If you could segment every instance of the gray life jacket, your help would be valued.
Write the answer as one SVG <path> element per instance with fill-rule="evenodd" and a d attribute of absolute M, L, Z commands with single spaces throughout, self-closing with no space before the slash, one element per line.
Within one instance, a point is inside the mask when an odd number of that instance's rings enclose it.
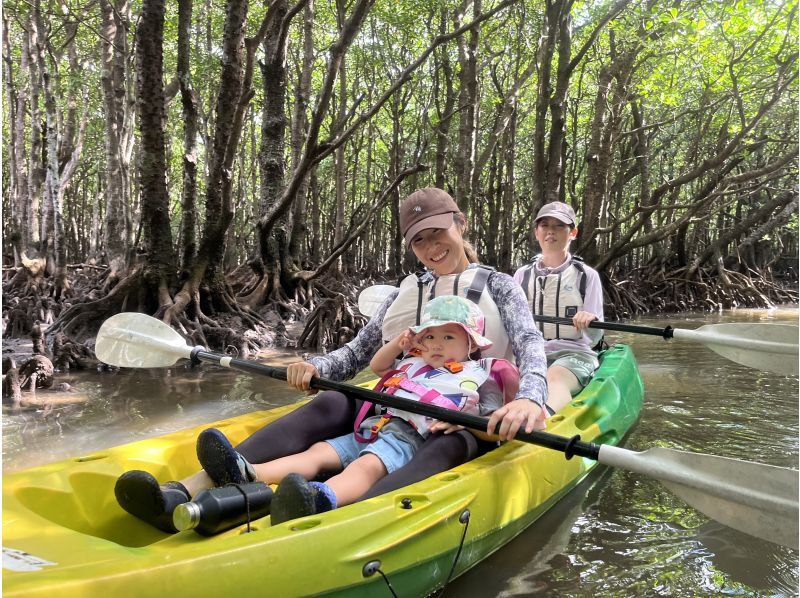
<path fill-rule="evenodd" d="M 523 272 L 522 288 L 528 300 L 533 316 L 541 315 L 570 318 L 583 309 L 587 280 L 582 259 L 572 256 L 569 266 L 560 272 L 541 276 L 535 276 L 535 268 L 542 256 L 536 256 Z M 583 334 L 573 326 L 535 322 L 545 340 L 579 340 Z"/>

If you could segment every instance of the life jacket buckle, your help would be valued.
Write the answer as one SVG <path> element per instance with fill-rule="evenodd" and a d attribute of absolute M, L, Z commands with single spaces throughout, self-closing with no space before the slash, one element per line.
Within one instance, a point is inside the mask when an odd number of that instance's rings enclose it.
<path fill-rule="evenodd" d="M 464 365 L 460 362 L 453 360 L 449 360 L 444 363 L 444 367 L 452 373 L 459 373 L 464 370 Z"/>
<path fill-rule="evenodd" d="M 373 435 L 377 435 L 380 431 L 391 418 L 391 416 L 381 416 L 380 420 L 369 429 Z"/>
<path fill-rule="evenodd" d="M 404 376 L 399 375 L 395 375 L 387 379 L 384 383 L 384 387 L 399 387 L 402 380 L 403 380 Z"/>

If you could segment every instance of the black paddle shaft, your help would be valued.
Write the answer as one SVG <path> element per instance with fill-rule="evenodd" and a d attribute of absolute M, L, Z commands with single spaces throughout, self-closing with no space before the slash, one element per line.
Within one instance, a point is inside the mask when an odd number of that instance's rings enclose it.
<path fill-rule="evenodd" d="M 374 391 L 368 389 L 323 378 L 313 377 L 310 387 L 321 390 L 334 390 L 356 398 L 407 411 L 477 430 L 487 430 L 488 419 L 454 410 L 446 409 L 434 405 Z M 579 435 L 569 438 L 548 433 L 535 431 L 529 434 L 521 430 L 515 435 L 515 439 L 563 452 L 568 460 L 574 455 L 597 460 L 600 448 L 598 444 L 581 441 Z M 287 380 L 286 368 L 266 365 L 210 352 L 197 348 L 192 351 L 191 358 L 193 362 L 204 361 L 247 373 L 266 376 L 283 381 Z"/>
<path fill-rule="evenodd" d="M 628 332 L 632 333 L 659 336 L 665 339 L 673 338 L 673 329 L 670 325 L 662 329 L 661 328 L 620 324 L 596 321 L 592 321 L 589 325 L 590 328 L 594 328 L 615 331 Z M 572 325 L 572 319 L 540 315 L 534 315 L 533 318 L 537 322 L 566 325 Z"/>

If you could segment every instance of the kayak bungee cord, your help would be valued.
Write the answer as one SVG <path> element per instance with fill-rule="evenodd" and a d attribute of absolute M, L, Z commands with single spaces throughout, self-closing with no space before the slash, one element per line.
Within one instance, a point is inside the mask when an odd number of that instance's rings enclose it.
<path fill-rule="evenodd" d="M 376 573 L 380 574 L 389 590 L 394 598 L 399 598 L 387 576 L 381 569 L 381 562 L 378 560 L 374 560 L 365 564 L 361 572 L 366 579 L 372 576 Z"/>
<path fill-rule="evenodd" d="M 232 486 L 236 488 L 242 495 L 244 499 L 246 512 L 246 531 L 243 533 L 251 533 L 251 518 L 250 499 L 247 493 L 241 488 L 241 484 L 229 483 L 228 486 Z"/>
<path fill-rule="evenodd" d="M 445 590 L 452 579 L 465 542 L 467 532 L 469 525 L 471 513 L 469 509 L 465 509 L 461 514 L 458 521 L 463 524 L 464 528 L 462 534 L 458 549 L 452 564 L 450 571 L 446 580 L 441 589 L 437 592 L 436 597 L 439 598 L 443 595 Z"/>
<path fill-rule="evenodd" d="M 459 515 L 459 521 L 464 527 L 454 559 L 447 577 L 443 585 L 433 596 L 440 598 L 451 581 L 463 549 L 469 525 L 471 514 L 470 509 L 466 509 Z M 376 560 L 365 564 L 362 570 L 362 574 L 366 578 L 370 577 L 376 573 L 381 575 L 389 590 L 394 598 L 398 597 L 387 576 L 381 569 L 381 562 Z M 406 498 L 402 501 L 405 506 L 407 500 L 409 506 L 403 508 L 410 508 L 410 499 Z"/>

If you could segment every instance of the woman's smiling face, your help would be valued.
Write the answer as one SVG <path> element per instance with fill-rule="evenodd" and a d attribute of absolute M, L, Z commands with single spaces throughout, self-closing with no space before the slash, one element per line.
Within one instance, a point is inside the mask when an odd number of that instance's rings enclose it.
<path fill-rule="evenodd" d="M 455 222 L 447 229 L 425 229 L 419 232 L 411 241 L 411 249 L 424 266 L 433 271 L 437 276 L 441 276 L 464 271 L 469 264 L 464 248 L 462 232 Z"/>

